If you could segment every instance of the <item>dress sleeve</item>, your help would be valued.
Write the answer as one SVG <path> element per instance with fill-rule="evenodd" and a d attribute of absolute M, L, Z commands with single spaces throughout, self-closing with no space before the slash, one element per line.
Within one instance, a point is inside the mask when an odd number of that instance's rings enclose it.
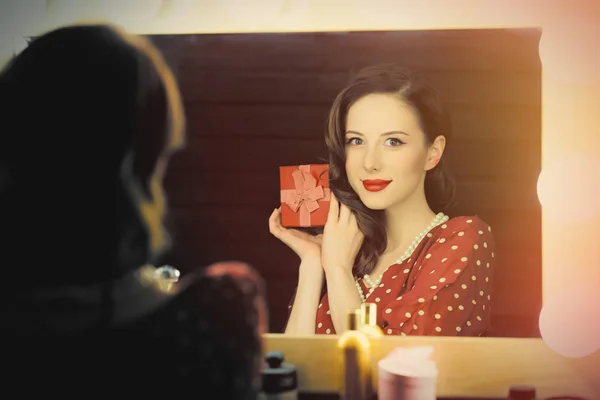
<path fill-rule="evenodd" d="M 453 228 L 442 226 L 443 229 L 453 230 L 445 233 L 425 252 L 424 257 L 412 268 L 419 268 L 411 282 L 407 282 L 408 289 L 395 300 L 388 304 L 383 311 L 384 332 L 393 335 L 479 336 L 485 333 L 489 325 L 492 265 L 494 257 L 494 242 L 490 228 L 484 222 L 470 219 Z"/>

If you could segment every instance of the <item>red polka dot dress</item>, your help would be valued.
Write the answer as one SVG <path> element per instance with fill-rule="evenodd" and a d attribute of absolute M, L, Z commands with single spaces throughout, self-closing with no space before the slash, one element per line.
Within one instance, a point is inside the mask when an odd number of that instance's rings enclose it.
<path fill-rule="evenodd" d="M 377 323 L 387 335 L 484 336 L 490 327 L 490 316 L 491 286 L 495 257 L 495 244 L 490 226 L 477 217 L 456 217 L 434 228 L 426 235 L 410 257 L 400 263 L 392 264 L 382 276 L 380 285 L 367 297 L 366 301 L 376 303 L 378 307 Z M 328 296 L 326 293 L 319 305 L 316 320 L 316 334 L 335 334 L 334 328 L 329 309 Z M 364 293 L 368 295 L 369 289 L 361 279 L 359 282 Z"/>

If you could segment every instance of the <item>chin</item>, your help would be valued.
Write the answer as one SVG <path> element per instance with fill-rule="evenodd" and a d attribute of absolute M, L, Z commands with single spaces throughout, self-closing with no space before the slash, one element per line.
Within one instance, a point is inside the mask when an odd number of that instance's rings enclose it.
<path fill-rule="evenodd" d="M 387 209 L 390 205 L 389 202 L 375 199 L 368 195 L 363 194 L 359 196 L 363 204 L 368 208 L 372 210 L 383 210 Z"/>
<path fill-rule="evenodd" d="M 364 203 L 367 208 L 374 211 L 381 211 L 387 209 L 388 207 L 387 205 L 373 204 Z"/>

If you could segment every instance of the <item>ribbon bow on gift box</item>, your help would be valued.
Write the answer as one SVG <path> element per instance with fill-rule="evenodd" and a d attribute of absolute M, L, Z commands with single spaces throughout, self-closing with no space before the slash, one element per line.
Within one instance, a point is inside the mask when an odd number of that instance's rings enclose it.
<path fill-rule="evenodd" d="M 293 212 L 300 212 L 300 226 L 310 226 L 311 221 L 310 214 L 314 211 L 320 208 L 318 201 L 329 201 L 330 195 L 330 189 L 317 184 L 318 180 L 310 173 L 310 165 L 301 165 L 291 174 L 294 181 L 294 189 L 281 190 L 281 202 L 286 203 Z"/>
<path fill-rule="evenodd" d="M 319 203 L 317 202 L 326 196 L 321 185 L 317 186 L 317 179 L 309 172 L 298 169 L 292 174 L 295 190 L 286 191 L 285 203 L 296 213 L 303 204 L 309 212 L 312 212 L 319 208 Z"/>
<path fill-rule="evenodd" d="M 324 199 L 325 195 L 322 185 L 317 185 L 317 180 L 311 173 L 297 169 L 292 175 L 295 186 L 295 190 L 286 191 L 285 203 L 295 212 L 303 205 L 305 206 L 308 212 L 312 212 L 319 208 L 318 200 Z"/>

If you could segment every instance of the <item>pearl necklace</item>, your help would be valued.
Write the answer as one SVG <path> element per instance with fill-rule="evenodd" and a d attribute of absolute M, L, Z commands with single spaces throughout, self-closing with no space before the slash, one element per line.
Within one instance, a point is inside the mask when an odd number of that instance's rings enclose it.
<path fill-rule="evenodd" d="M 426 235 L 435 227 L 448 221 L 449 217 L 442 213 L 438 213 L 426 229 L 416 236 L 409 247 L 405 251 L 399 259 L 392 265 L 399 264 L 410 257 L 416 248 Z M 369 275 L 365 274 L 362 278 L 369 290 L 369 291 L 365 296 L 359 282 L 360 278 L 355 281 L 356 286 L 364 304 L 369 297 L 381 283 L 382 276 L 387 270 L 376 280 L 374 282 Z"/>

